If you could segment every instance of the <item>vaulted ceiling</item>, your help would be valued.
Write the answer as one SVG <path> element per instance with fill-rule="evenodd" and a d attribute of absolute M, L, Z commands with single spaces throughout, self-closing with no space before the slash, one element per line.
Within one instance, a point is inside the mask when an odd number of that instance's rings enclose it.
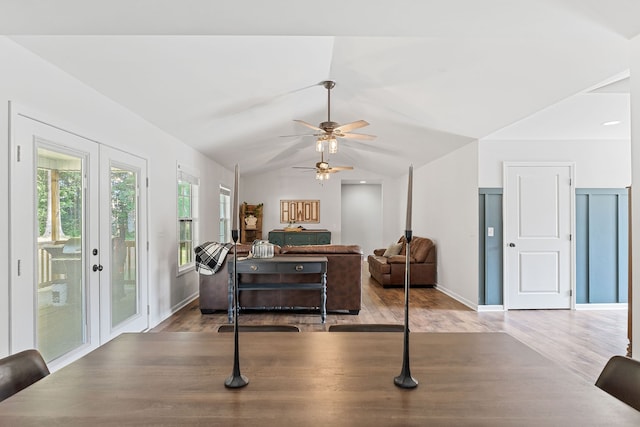
<path fill-rule="evenodd" d="M 515 139 L 629 139 L 628 40 L 640 33 L 640 2 L 628 0 L 401 0 L 388 1 L 364 0 L 309 2 L 297 0 L 172 1 L 146 0 L 113 0 L 107 1 L 59 0 L 55 2 L 3 0 L 0 6 L 0 32 L 130 110 L 230 169 L 239 162 L 245 175 L 298 166 L 310 166 L 319 160 L 312 137 L 281 137 L 308 132 L 294 118 L 318 125 L 327 118 L 327 91 L 317 83 L 329 79 L 337 81 L 332 93 L 331 119 L 340 123 L 366 119 L 371 125 L 355 132 L 378 135 L 374 141 L 341 140 L 339 152 L 330 158 L 332 164 L 352 164 L 356 169 L 394 176 L 404 173 L 409 162 L 418 167 L 480 138 Z M 601 126 L 604 121 L 621 120 L 618 126 Z"/>

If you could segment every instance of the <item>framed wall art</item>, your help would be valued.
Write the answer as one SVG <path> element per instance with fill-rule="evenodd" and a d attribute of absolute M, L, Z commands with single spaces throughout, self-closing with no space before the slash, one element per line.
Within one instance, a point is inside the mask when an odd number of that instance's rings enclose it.
<path fill-rule="evenodd" d="M 320 223 L 319 211 L 320 200 L 280 200 L 280 223 Z"/>

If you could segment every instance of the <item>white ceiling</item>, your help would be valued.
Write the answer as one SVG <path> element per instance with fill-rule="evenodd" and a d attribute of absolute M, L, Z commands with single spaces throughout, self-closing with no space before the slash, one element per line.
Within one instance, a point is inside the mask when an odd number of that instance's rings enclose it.
<path fill-rule="evenodd" d="M 358 168 L 394 176 L 405 172 L 409 163 L 420 166 L 479 138 L 512 139 L 629 139 L 629 94 L 623 82 L 597 89 L 628 76 L 628 39 L 640 33 L 640 2 L 629 0 L 366 0 L 309 2 L 298 0 L 238 0 L 232 1 L 180 0 L 113 0 L 109 1 L 59 0 L 53 3 L 31 0 L 0 0 L 0 32 L 152 123 L 231 169 L 238 162 L 245 175 L 294 165 L 310 166 L 319 160 L 310 137 L 285 139 L 281 136 L 308 132 L 293 119 L 301 119 L 314 124 L 326 120 L 326 90 L 316 83 L 330 78 L 338 82 L 332 93 L 331 119 L 341 124 L 365 118 L 371 125 L 356 132 L 378 135 L 374 142 L 341 141 L 339 154 L 331 156 L 331 164 L 351 164 Z M 601 126 L 604 121 L 621 120 L 617 126 Z"/>

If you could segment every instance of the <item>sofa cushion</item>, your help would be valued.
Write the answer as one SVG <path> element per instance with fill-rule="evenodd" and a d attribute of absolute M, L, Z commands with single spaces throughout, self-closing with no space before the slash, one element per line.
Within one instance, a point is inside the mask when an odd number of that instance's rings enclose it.
<path fill-rule="evenodd" d="M 429 253 L 433 246 L 433 242 L 429 239 L 425 238 L 416 238 L 411 240 L 411 256 L 416 262 L 421 263 L 425 262 Z"/>
<path fill-rule="evenodd" d="M 433 241 L 430 239 L 422 237 L 417 237 L 413 236 L 411 240 L 410 250 L 411 252 L 411 262 L 425 263 L 430 252 L 434 245 Z M 403 246 L 399 255 L 406 255 L 406 240 L 404 236 L 399 239 L 398 243 L 402 243 Z"/>
<path fill-rule="evenodd" d="M 406 255 L 397 255 L 393 256 L 387 258 L 389 264 L 405 264 L 406 262 Z M 414 263 L 416 262 L 414 258 L 410 256 L 409 261 L 410 263 Z"/>
<path fill-rule="evenodd" d="M 401 243 L 396 243 L 389 245 L 389 246 L 383 254 L 382 256 L 387 257 L 393 256 L 395 255 L 399 255 L 401 250 L 402 250 L 403 244 Z"/>
<path fill-rule="evenodd" d="M 369 268 L 374 269 L 380 274 L 390 274 L 390 266 L 388 262 L 388 258 L 382 256 L 374 255 L 369 255 L 368 260 Z"/>

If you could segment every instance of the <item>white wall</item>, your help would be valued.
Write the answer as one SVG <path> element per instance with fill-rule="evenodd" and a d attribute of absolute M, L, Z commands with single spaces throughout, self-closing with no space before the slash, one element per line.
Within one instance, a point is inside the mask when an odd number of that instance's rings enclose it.
<path fill-rule="evenodd" d="M 632 268 L 633 272 L 632 277 L 632 331 L 633 357 L 640 360 L 640 190 L 640 78 L 636 77 L 640 75 L 640 35 L 632 40 L 630 49 L 631 65 L 631 119 L 632 141 L 632 167 L 635 172 L 633 176 L 632 187 Z"/>
<path fill-rule="evenodd" d="M 503 161 L 570 161 L 576 163 L 576 188 L 623 188 L 629 186 L 631 182 L 631 146 L 629 140 L 617 140 L 553 141 L 502 141 L 481 140 L 479 148 L 479 188 L 503 188 Z"/>
<path fill-rule="evenodd" d="M 428 237 L 436 242 L 438 258 L 438 288 L 471 307 L 477 309 L 478 295 L 478 157 L 478 142 L 472 142 L 450 154 L 414 171 L 413 206 L 412 227 L 414 236 Z"/>
<path fill-rule="evenodd" d="M 374 249 L 388 246 L 383 240 L 382 186 L 379 184 L 343 184 L 341 188 L 342 194 L 342 210 L 341 208 L 342 237 L 345 242 L 359 242 L 364 254 L 372 254 Z"/>
<path fill-rule="evenodd" d="M 414 171 L 412 235 L 432 238 L 438 247 L 438 287 L 473 308 L 477 307 L 478 295 L 478 143 L 474 142 L 446 156 Z M 340 231 L 342 227 L 341 184 L 340 175 L 335 175 L 321 187 L 312 176 L 308 177 L 282 170 L 260 175 L 241 177 L 239 199 L 248 203 L 264 203 L 263 231 L 265 239 L 269 230 L 283 227 L 279 222 L 279 199 L 319 199 L 321 204 L 321 224 L 307 226 L 307 228 L 326 228 L 332 231 L 332 243 L 365 245 L 361 242 L 343 241 Z M 406 214 L 407 175 L 394 178 L 375 177 L 382 185 L 382 240 L 377 247 L 385 247 L 394 242 L 404 233 Z M 356 177 L 345 175 L 350 183 L 357 179 L 372 179 L 364 175 Z M 361 209 L 376 208 L 362 205 Z"/>
<path fill-rule="evenodd" d="M 317 181 L 312 173 L 304 174 L 296 173 L 286 170 L 280 170 L 260 175 L 242 176 L 241 164 L 239 164 L 241 173 L 239 199 L 240 203 L 245 202 L 252 204 L 263 203 L 263 239 L 267 239 L 269 230 L 281 229 L 288 224 L 280 224 L 280 200 L 300 199 L 309 200 L 320 200 L 320 222 L 316 224 L 299 224 L 306 228 L 313 229 L 329 229 L 332 233 L 332 243 L 341 243 L 340 231 L 341 227 L 340 208 L 341 208 L 340 191 L 341 181 L 334 176 L 321 184 Z"/>
<path fill-rule="evenodd" d="M 402 232 L 399 226 L 398 215 L 398 205 L 397 178 L 386 178 L 363 171 L 343 172 L 334 175 L 322 184 L 315 180 L 313 173 L 303 174 L 299 172 L 293 172 L 285 169 L 258 175 L 243 176 L 241 172 L 239 202 L 256 203 L 264 203 L 263 214 L 263 238 L 267 239 L 269 230 L 283 228 L 286 224 L 280 224 L 280 199 L 299 199 L 320 200 L 320 224 L 302 224 L 307 228 L 325 228 L 332 232 L 332 244 L 357 244 L 363 246 L 362 242 L 344 241 L 341 231 L 342 227 L 342 220 L 341 216 L 342 208 L 341 189 L 343 180 L 348 183 L 366 180 L 382 184 L 382 240 L 377 247 L 385 247 L 393 241 L 397 241 Z M 362 209 L 379 209 L 379 206 L 363 206 Z"/>
<path fill-rule="evenodd" d="M 4 201 L 0 210 L 0 305 L 0 355 L 8 354 L 8 281 L 9 277 L 8 214 L 8 101 L 12 101 L 40 114 L 45 120 L 94 140 L 148 159 L 149 191 L 149 278 L 150 326 L 154 326 L 169 315 L 172 311 L 197 294 L 197 276 L 195 271 L 176 278 L 177 245 L 175 193 L 176 162 L 191 166 L 201 172 L 200 212 L 202 240 L 213 240 L 217 234 L 218 214 L 218 187 L 221 182 L 229 186 L 233 183 L 232 173 L 104 96 L 4 37 L 0 37 L 0 132 L 0 168 L 4 171 L 0 176 L 0 200 Z"/>

